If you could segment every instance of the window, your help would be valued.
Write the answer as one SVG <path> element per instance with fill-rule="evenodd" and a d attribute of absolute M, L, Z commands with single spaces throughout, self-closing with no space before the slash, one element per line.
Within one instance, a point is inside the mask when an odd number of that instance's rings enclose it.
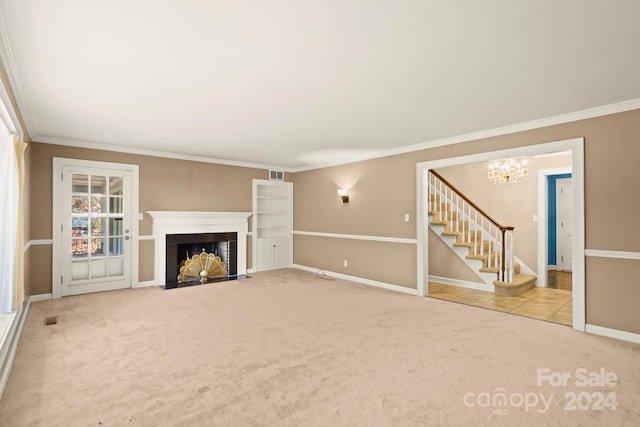
<path fill-rule="evenodd" d="M 8 314 L 12 313 L 13 297 L 13 285 L 15 270 L 18 218 L 18 165 L 12 135 L 0 119 L 0 314 Z"/>

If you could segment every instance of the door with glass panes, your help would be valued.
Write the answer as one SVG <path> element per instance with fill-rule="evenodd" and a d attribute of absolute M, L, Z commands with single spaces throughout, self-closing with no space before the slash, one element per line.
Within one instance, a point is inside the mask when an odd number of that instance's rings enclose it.
<path fill-rule="evenodd" d="M 62 240 L 62 296 L 119 289 L 131 287 L 131 251 L 132 247 L 131 232 L 132 219 L 131 198 L 132 175 L 130 171 L 111 169 L 103 169 L 62 166 L 62 222 L 61 226 Z"/>

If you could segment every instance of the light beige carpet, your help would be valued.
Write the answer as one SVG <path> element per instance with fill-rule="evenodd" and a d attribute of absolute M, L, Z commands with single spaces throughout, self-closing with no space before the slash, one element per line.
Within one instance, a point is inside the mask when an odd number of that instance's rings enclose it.
<path fill-rule="evenodd" d="M 569 327 L 433 299 L 411 296 L 339 280 L 329 281 L 295 269 L 257 273 L 251 279 L 164 291 L 152 288 L 108 292 L 33 303 L 0 409 L 0 426 L 317 426 L 522 425 L 602 426 L 637 425 L 640 421 L 640 346 L 574 331 Z M 617 376 L 616 385 L 588 387 L 576 384 L 575 371 L 581 368 L 594 375 L 602 369 Z M 572 375 L 566 386 L 537 385 L 537 368 L 548 368 L 550 374 L 567 372 Z M 616 393 L 617 408 L 591 409 L 600 394 Z M 582 399 L 573 411 L 563 409 L 572 393 Z M 44 326 L 44 316 L 59 315 L 59 325 Z M 502 392 L 509 399 L 503 406 L 498 398 Z M 550 402 L 546 408 L 539 395 Z"/>

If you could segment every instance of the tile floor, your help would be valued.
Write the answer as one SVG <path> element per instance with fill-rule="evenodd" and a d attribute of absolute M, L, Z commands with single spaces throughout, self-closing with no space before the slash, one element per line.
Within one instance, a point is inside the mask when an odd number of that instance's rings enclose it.
<path fill-rule="evenodd" d="M 572 326 L 572 294 L 570 290 L 546 288 L 533 288 L 517 296 L 511 297 L 497 295 L 491 292 L 482 291 L 456 286 L 433 282 L 429 282 L 429 296 L 436 298 L 475 306 L 557 323 Z"/>
<path fill-rule="evenodd" d="M 549 270 L 547 276 L 547 287 L 552 288 L 572 291 L 572 272 L 566 272 L 553 270 Z"/>

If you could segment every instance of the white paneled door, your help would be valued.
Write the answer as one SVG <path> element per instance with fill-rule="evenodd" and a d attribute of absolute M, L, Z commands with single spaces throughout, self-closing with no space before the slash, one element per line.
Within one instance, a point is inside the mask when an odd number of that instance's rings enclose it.
<path fill-rule="evenodd" d="M 556 227 L 557 249 L 556 253 L 557 261 L 556 261 L 558 270 L 567 271 L 572 271 L 572 252 L 573 230 L 572 212 L 573 208 L 572 181 L 570 177 L 556 180 Z"/>
<path fill-rule="evenodd" d="M 58 214 L 59 224 L 56 231 L 60 234 L 58 248 L 61 294 L 63 296 L 127 288 L 132 287 L 133 244 L 135 235 L 132 196 L 133 175 L 132 171 L 119 168 L 100 168 L 77 165 L 61 165 L 60 180 L 60 202 L 58 206 Z"/>

